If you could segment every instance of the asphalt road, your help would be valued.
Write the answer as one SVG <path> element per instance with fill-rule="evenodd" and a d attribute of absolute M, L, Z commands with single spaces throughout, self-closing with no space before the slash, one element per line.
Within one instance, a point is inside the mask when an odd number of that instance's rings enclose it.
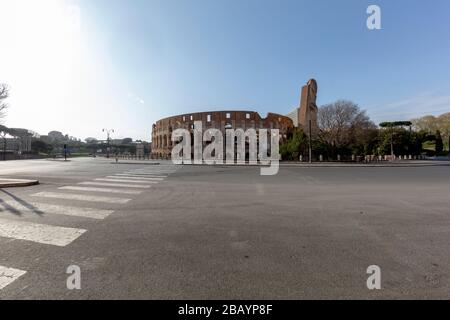
<path fill-rule="evenodd" d="M 0 177 L 32 179 L 39 179 L 42 184 L 32 187 L 0 190 L 0 299 L 369 299 L 450 298 L 450 167 L 447 163 L 429 167 L 282 167 L 277 176 L 260 176 L 257 167 L 195 166 L 175 166 L 165 161 L 157 165 L 129 164 L 115 164 L 105 159 L 78 159 L 67 162 L 43 160 L 0 163 Z M 367 270 L 372 264 L 381 267 L 382 290 L 367 290 Z M 81 290 L 67 290 L 67 269 L 70 265 L 80 266 L 81 274 Z"/>

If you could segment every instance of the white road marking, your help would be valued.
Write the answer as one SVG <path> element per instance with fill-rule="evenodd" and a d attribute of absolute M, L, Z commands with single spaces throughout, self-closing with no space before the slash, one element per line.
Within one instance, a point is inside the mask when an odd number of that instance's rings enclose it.
<path fill-rule="evenodd" d="M 169 172 L 165 172 L 157 171 L 159 172 L 154 171 L 150 172 L 146 172 L 140 171 L 142 172 L 132 171 L 128 171 L 124 172 L 121 172 L 121 174 L 127 174 L 144 175 L 162 175 L 166 176 L 170 173 Z"/>
<path fill-rule="evenodd" d="M 114 204 L 124 204 L 132 200 L 131 199 L 117 198 L 112 197 L 94 196 L 78 194 L 55 193 L 53 192 L 42 192 L 32 195 L 35 197 L 53 198 L 58 199 L 71 200 L 75 200 L 91 202 L 116 203 Z"/>
<path fill-rule="evenodd" d="M 67 245 L 82 235 L 87 230 L 54 226 L 18 221 L 14 221 L 0 218 L 0 237 L 10 238 L 14 239 L 30 241 L 45 244 L 53 245 L 62 247 Z"/>
<path fill-rule="evenodd" d="M 123 174 L 116 174 L 116 176 L 124 176 L 137 177 L 141 177 L 158 178 L 166 178 L 169 176 L 165 175 L 160 175 L 142 174 L 129 173 L 125 173 Z"/>
<path fill-rule="evenodd" d="M 61 187 L 57 189 L 62 190 L 80 191 L 93 192 L 109 193 L 126 194 L 130 194 L 137 195 L 142 193 L 142 191 L 130 190 L 124 190 L 105 188 L 86 187 L 72 186 L 64 186 L 66 187 Z"/>
<path fill-rule="evenodd" d="M 144 176 L 126 175 L 121 175 L 117 174 L 119 175 L 114 176 L 114 178 L 120 178 L 122 177 L 128 179 L 144 180 L 153 181 L 162 181 L 166 178 L 162 177 L 156 177 Z M 113 178 L 113 176 L 108 176 L 108 178 Z"/>
<path fill-rule="evenodd" d="M 155 184 L 160 183 L 156 181 L 152 181 L 134 180 L 130 180 L 133 178 L 127 179 L 120 177 L 108 177 L 106 178 L 99 178 L 94 180 L 96 181 L 111 182 L 118 183 L 127 182 L 125 183 L 130 183 L 149 184 Z"/>
<path fill-rule="evenodd" d="M 157 180 L 153 178 L 138 176 L 108 176 L 105 178 L 112 179 L 125 179 L 139 181 L 139 180 L 144 181 L 162 181 L 165 179 L 163 178 L 157 178 L 162 180 Z"/>
<path fill-rule="evenodd" d="M 126 171 L 122 173 L 127 173 L 144 174 L 169 174 L 174 172 L 172 171 L 164 170 L 161 170 L 157 171 Z"/>
<path fill-rule="evenodd" d="M 3 289 L 10 284 L 25 274 L 26 274 L 26 271 L 21 270 L 17 269 L 9 268 L 2 266 L 0 266 L 0 290 Z"/>
<path fill-rule="evenodd" d="M 162 169 L 164 170 L 129 170 L 124 172 L 128 172 L 143 173 L 172 173 L 176 171 L 177 170 L 166 170 Z"/>
<path fill-rule="evenodd" d="M 95 219 L 101 220 L 104 219 L 114 212 L 113 210 L 95 209 L 94 208 L 78 207 L 65 206 L 52 204 L 31 202 L 26 206 L 16 201 L 10 200 L 12 201 L 0 202 L 0 207 L 8 211 L 16 210 L 20 212 L 29 212 L 37 214 L 54 214 L 61 215 L 74 216 Z"/>
<path fill-rule="evenodd" d="M 134 188 L 147 189 L 151 187 L 150 185 L 141 185 L 129 184 L 111 183 L 92 182 L 81 182 L 83 183 L 79 183 L 79 185 L 101 186 L 110 187 L 121 187 Z"/>

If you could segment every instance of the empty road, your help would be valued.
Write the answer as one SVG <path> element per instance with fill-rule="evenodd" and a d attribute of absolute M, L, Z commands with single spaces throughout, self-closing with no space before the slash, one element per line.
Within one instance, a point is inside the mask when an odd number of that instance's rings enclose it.
<path fill-rule="evenodd" d="M 73 159 L 69 162 L 43 160 L 0 162 L 0 178 L 40 179 L 41 185 L 23 188 L 0 189 L 0 299 L 321 299 L 450 298 L 450 166 L 444 162 L 439 166 L 359 167 L 322 167 L 282 166 L 277 176 L 261 176 L 257 167 L 197 166 L 175 166 L 169 162 L 149 163 L 118 163 L 100 158 L 94 159 Z M 382 290 L 368 290 L 366 269 L 374 264 L 381 268 Z M 67 284 L 69 266 L 79 266 L 81 290 L 69 290 Z"/>

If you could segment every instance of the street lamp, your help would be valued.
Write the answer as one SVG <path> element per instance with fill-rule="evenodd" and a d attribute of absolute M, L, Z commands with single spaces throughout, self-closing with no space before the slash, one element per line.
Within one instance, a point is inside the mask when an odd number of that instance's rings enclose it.
<path fill-rule="evenodd" d="M 110 145 L 110 134 L 113 133 L 114 133 L 114 129 L 103 129 L 102 131 L 107 133 L 107 158 L 109 159 L 110 155 L 109 157 Z"/>
<path fill-rule="evenodd" d="M 309 123 L 309 163 L 312 163 L 312 121 L 310 118 Z"/>

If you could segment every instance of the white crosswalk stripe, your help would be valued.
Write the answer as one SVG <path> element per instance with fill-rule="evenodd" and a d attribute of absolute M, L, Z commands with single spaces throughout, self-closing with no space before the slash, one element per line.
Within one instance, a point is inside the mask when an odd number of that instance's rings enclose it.
<path fill-rule="evenodd" d="M 128 184 L 112 183 L 92 182 L 82 182 L 78 184 L 81 185 L 99 186 L 110 187 L 122 187 L 131 188 L 148 189 L 152 186 L 148 185 L 144 185 Z"/>
<path fill-rule="evenodd" d="M 143 174 L 139 174 L 127 173 L 129 174 L 123 173 L 125 174 L 117 174 L 114 176 L 119 176 L 136 177 L 142 177 L 159 178 L 166 178 L 169 176 L 165 175 L 157 175 Z"/>
<path fill-rule="evenodd" d="M 46 244 L 64 247 L 82 235 L 87 230 L 81 229 L 53 226 L 20 221 L 16 221 L 0 218 L 0 237 L 29 241 Z"/>
<path fill-rule="evenodd" d="M 105 178 L 110 179 L 121 179 L 137 181 L 149 181 L 147 182 L 156 181 L 161 181 L 163 180 L 159 180 L 151 179 L 146 177 L 130 176 L 108 176 Z M 158 179 L 162 179 L 164 178 L 160 178 Z"/>
<path fill-rule="evenodd" d="M 71 186 L 64 186 L 66 187 L 61 187 L 57 189 L 61 190 L 82 191 L 91 192 L 110 193 L 123 194 L 138 195 L 142 193 L 142 191 L 130 190 L 122 190 L 106 188 L 87 187 Z"/>
<path fill-rule="evenodd" d="M 48 214 L 61 215 L 100 220 L 107 218 L 114 210 L 71 205 L 62 205 L 37 201 L 27 201 L 5 200 L 0 199 L 0 238 L 11 239 L 61 247 L 67 246 L 88 231 L 85 229 L 43 224 L 14 219 L 4 215 L 8 213 L 18 216 L 29 215 L 35 215 L 44 216 Z M 165 180 L 172 173 L 176 171 L 173 167 L 161 167 L 156 170 L 133 170 L 89 181 L 80 182 L 75 185 L 61 186 L 58 190 L 75 191 L 80 193 L 52 192 L 45 191 L 30 195 L 35 198 L 61 200 L 113 204 L 126 204 L 132 199 L 107 196 L 99 196 L 85 193 L 94 193 L 98 192 L 105 193 L 139 195 L 146 189 L 150 189 L 157 184 Z M 27 273 L 23 270 L 0 266 L 0 291 Z"/>
<path fill-rule="evenodd" d="M 0 290 L 4 289 L 7 286 L 25 274 L 26 274 L 26 271 L 0 266 Z"/>
<path fill-rule="evenodd" d="M 117 175 L 115 176 L 109 176 L 106 178 L 122 178 L 122 177 L 126 179 L 145 180 L 150 181 L 162 181 L 166 178 L 162 177 L 158 177 L 142 176 L 123 175 Z"/>
<path fill-rule="evenodd" d="M 145 171 L 139 170 L 141 171 L 135 170 L 131 170 L 133 171 L 126 171 L 123 173 L 134 173 L 151 174 L 170 174 L 176 172 L 174 171 L 167 170 L 149 171 Z"/>
<path fill-rule="evenodd" d="M 29 202 L 25 205 L 20 203 L 16 201 L 6 201 L 4 202 L 0 201 L 0 211 L 3 209 L 10 212 L 14 213 L 18 212 L 23 213 L 33 213 L 41 215 L 42 214 L 52 214 L 61 215 L 72 216 L 95 219 L 101 220 L 104 219 L 114 212 L 113 210 L 97 209 L 84 207 L 80 207 L 64 206 L 60 205 L 43 203 Z"/>
<path fill-rule="evenodd" d="M 136 180 L 132 180 L 132 178 L 128 179 L 119 177 L 108 177 L 106 178 L 99 178 L 95 179 L 95 181 L 112 182 L 117 183 L 121 183 L 125 182 L 128 183 L 147 184 L 157 184 L 160 182 L 158 181 L 153 181 L 139 180 L 141 179 Z"/>
<path fill-rule="evenodd" d="M 131 199 L 119 198 L 112 197 L 94 196 L 79 194 L 56 193 L 54 192 L 40 192 L 31 196 L 38 197 L 49 198 L 69 200 L 76 200 L 90 202 L 110 203 L 121 204 L 125 204 L 132 200 Z"/>
<path fill-rule="evenodd" d="M 106 218 L 114 212 L 114 210 L 64 205 L 34 201 L 29 202 L 12 200 L 5 201 L 0 199 L 0 211 L 3 215 L 0 219 L 0 237 L 10 239 L 63 247 L 68 245 L 84 234 L 87 230 L 78 228 L 64 227 L 24 221 L 3 217 L 7 212 L 15 215 L 30 214 L 43 216 L 49 214 L 61 215 L 101 220 Z M 156 168 L 136 169 L 89 181 L 80 182 L 75 186 L 62 186 L 58 190 L 79 191 L 79 193 L 41 192 L 31 195 L 35 198 L 64 200 L 97 203 L 116 204 L 127 204 L 132 199 L 107 196 L 100 196 L 89 194 L 82 194 L 85 192 L 94 193 L 98 192 L 103 193 L 140 195 L 146 189 L 150 188 L 163 181 L 171 174 L 175 172 L 180 168 L 169 165 Z M 0 266 L 0 291 L 27 273 L 26 271 L 3 266 Z"/>

